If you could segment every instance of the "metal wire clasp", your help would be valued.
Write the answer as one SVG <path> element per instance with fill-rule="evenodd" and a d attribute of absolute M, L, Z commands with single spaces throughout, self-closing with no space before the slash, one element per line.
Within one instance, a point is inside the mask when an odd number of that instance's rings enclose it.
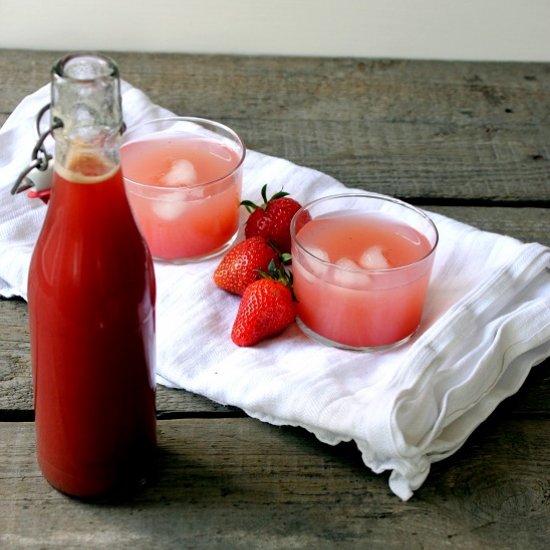
<path fill-rule="evenodd" d="M 54 117 L 49 127 L 45 132 L 41 132 L 40 126 L 43 115 L 50 109 L 51 104 L 46 104 L 38 113 L 36 123 L 36 128 L 38 136 L 38 140 L 32 152 L 31 161 L 27 167 L 21 172 L 11 190 L 11 194 L 14 195 L 34 187 L 34 182 L 27 176 L 35 169 L 41 172 L 45 172 L 48 168 L 50 162 L 54 156 L 47 153 L 44 143 L 47 137 L 55 130 L 63 126 L 63 122 L 58 118 Z"/>

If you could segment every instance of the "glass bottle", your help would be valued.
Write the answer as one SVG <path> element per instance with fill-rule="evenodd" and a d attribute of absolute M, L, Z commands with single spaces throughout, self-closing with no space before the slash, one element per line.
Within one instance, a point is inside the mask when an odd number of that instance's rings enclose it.
<path fill-rule="evenodd" d="M 156 445 L 155 390 L 155 279 L 150 253 L 133 219 L 125 193 L 119 158 L 119 143 L 122 126 L 120 85 L 118 69 L 110 59 L 95 55 L 70 55 L 58 61 L 52 68 L 52 120 L 63 125 L 54 131 L 55 161 L 51 195 L 45 220 L 34 250 L 29 272 L 28 297 L 35 407 L 37 457 L 43 476 L 58 490 L 77 497 L 99 497 L 125 490 L 144 480 Z"/>

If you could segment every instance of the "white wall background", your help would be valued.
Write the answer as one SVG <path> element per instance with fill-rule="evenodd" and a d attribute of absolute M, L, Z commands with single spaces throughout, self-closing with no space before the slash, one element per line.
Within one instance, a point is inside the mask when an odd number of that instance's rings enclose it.
<path fill-rule="evenodd" d="M 550 0 L 153 0 L 0 0 L 0 48 L 51 49 L 66 51 L 89 50 L 288 55 L 341 56 L 479 60 L 550 61 Z"/>

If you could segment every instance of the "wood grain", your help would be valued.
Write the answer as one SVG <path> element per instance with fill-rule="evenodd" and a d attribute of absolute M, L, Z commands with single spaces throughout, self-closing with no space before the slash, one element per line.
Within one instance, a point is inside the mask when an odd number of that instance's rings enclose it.
<path fill-rule="evenodd" d="M 395 195 L 412 201 L 454 199 L 503 203 L 518 201 L 550 203 L 550 115 L 546 107 L 550 96 L 550 70 L 548 64 L 524 63 L 460 63 L 380 60 L 287 58 L 232 56 L 200 56 L 165 54 L 111 53 L 119 65 L 124 78 L 147 93 L 151 99 L 178 114 L 203 116 L 227 123 L 241 135 L 249 148 L 327 172 L 347 185 Z M 49 67 L 62 52 L 8 51 L 0 51 L 0 67 L 4 76 L 0 98 L 0 112 L 6 117 L 23 97 L 48 82 Z"/>
<path fill-rule="evenodd" d="M 0 423 L 0 542 L 11 548 L 45 547 L 52 548 L 70 547 L 77 541 L 89 548 L 184 548 L 357 548 L 367 544 L 369 548 L 409 548 L 543 548 L 549 537 L 548 508 L 550 481 L 539 477 L 535 464 L 549 468 L 550 425 L 546 422 L 505 421 L 477 434 L 453 460 L 438 464 L 414 500 L 404 504 L 389 493 L 385 477 L 367 473 L 353 445 L 327 446 L 300 429 L 273 427 L 248 418 L 211 421 L 196 419 L 161 422 L 157 474 L 149 486 L 129 500 L 110 504 L 94 505 L 72 500 L 51 489 L 41 476 L 34 459 L 33 424 Z"/>
<path fill-rule="evenodd" d="M 26 303 L 20 299 L 0 300 L 0 548 L 303 548 L 546 549 L 550 538 L 550 358 L 534 368 L 519 393 L 503 402 L 454 456 L 434 465 L 427 481 L 409 502 L 403 503 L 389 492 L 386 475 L 375 475 L 366 470 L 355 447 L 351 443 L 329 448 L 301 429 L 274 427 L 251 419 L 235 408 L 222 406 L 185 391 L 158 387 L 159 441 L 158 469 L 150 485 L 126 501 L 95 506 L 70 499 L 52 490 L 40 475 L 35 461 L 32 389 Z M 215 118 L 237 129 L 250 148 L 326 172 L 350 186 L 396 195 L 484 230 L 550 245 L 550 64 L 451 62 L 115 53 L 123 77 L 172 112 Z M 21 99 L 49 81 L 49 66 L 63 52 L 0 50 L 0 123 L 6 120 Z"/>

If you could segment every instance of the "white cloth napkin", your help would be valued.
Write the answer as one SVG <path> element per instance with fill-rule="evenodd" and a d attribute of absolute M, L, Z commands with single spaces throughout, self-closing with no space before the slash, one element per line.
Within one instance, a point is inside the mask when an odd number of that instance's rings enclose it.
<path fill-rule="evenodd" d="M 240 407 L 251 416 L 276 425 L 302 426 L 330 445 L 354 439 L 366 465 L 375 472 L 391 471 L 389 486 L 404 501 L 425 481 L 432 463 L 453 454 L 479 424 L 484 421 L 502 400 L 518 390 L 532 367 L 550 355 L 550 249 L 537 243 L 525 244 L 505 236 L 484 232 L 440 215 L 430 214 L 440 230 L 440 241 L 421 330 L 407 345 L 392 351 L 365 354 L 326 348 L 305 337 L 295 325 L 282 335 L 251 348 L 239 348 L 232 343 L 229 334 L 239 299 L 216 288 L 211 278 L 219 259 L 183 266 L 157 264 L 158 300 L 158 383 L 202 394 L 217 402 Z M 46 208 L 39 200 L 29 200 L 24 193 L 12 198 L 8 190 L 29 157 L 36 138 L 33 121 L 38 110 L 50 100 L 48 85 L 23 100 L 0 131 L 0 295 L 26 297 L 27 272 L 31 254 Z M 282 187 L 301 202 L 344 190 L 344 186 L 330 176 L 249 150 L 245 163 L 243 197 L 257 201 L 264 183 L 274 192 Z M 123 87 L 124 116 L 129 128 L 141 121 L 171 114 L 150 102 L 143 93 L 124 82 Z"/>

